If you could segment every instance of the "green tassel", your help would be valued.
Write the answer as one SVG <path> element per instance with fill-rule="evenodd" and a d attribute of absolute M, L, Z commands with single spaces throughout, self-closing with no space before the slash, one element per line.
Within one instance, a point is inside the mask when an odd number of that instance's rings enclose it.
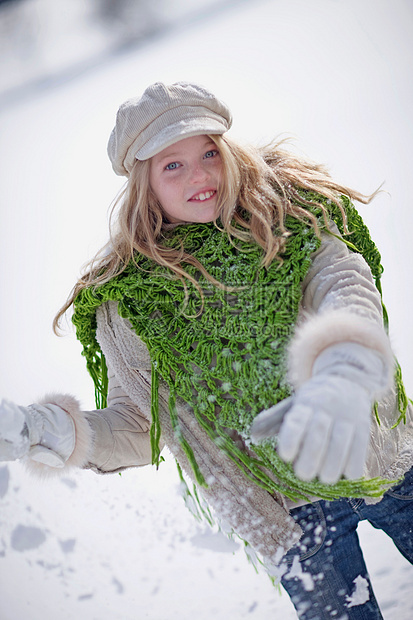
<path fill-rule="evenodd" d="M 378 412 L 378 403 L 376 402 L 375 401 L 373 409 L 374 411 L 376 421 L 379 426 L 381 426 L 381 423 Z"/>
<path fill-rule="evenodd" d="M 170 419 L 171 417 L 172 428 L 194 472 L 197 483 L 201 486 L 206 487 L 207 485 L 205 480 L 200 470 L 192 450 L 187 441 L 182 434 L 177 414 L 175 400 L 175 395 L 172 389 L 170 391 L 169 403 Z"/>
<path fill-rule="evenodd" d="M 383 317 L 383 323 L 387 334 L 389 330 L 389 319 L 387 310 L 383 302 L 383 297 L 381 283 L 381 275 L 379 275 L 374 278 L 376 287 L 380 294 L 381 300 L 382 309 Z"/>
<path fill-rule="evenodd" d="M 108 381 L 108 371 L 105 356 L 101 353 L 95 364 L 88 364 L 88 370 L 93 380 L 95 388 L 95 403 L 97 409 L 102 409 L 107 407 Z"/>
<path fill-rule="evenodd" d="M 407 396 L 403 382 L 401 368 L 399 364 L 396 359 L 396 372 L 395 377 L 398 403 L 398 407 L 400 414 L 396 422 L 392 428 L 396 427 L 403 421 L 404 424 L 406 424 L 406 413 L 409 402 L 413 404 L 413 401 L 407 397 Z"/>
<path fill-rule="evenodd" d="M 101 366 L 101 407 L 102 409 L 107 407 L 108 385 L 108 370 L 105 357 L 102 353 Z"/>
<path fill-rule="evenodd" d="M 200 522 L 204 519 L 210 526 L 214 526 L 215 523 L 209 508 L 200 498 L 195 484 L 193 486 L 193 491 L 192 494 L 184 477 L 182 469 L 177 460 L 176 463 L 180 480 L 183 499 L 186 506 L 193 516 Z"/>
<path fill-rule="evenodd" d="M 211 512 L 208 506 L 202 500 L 199 496 L 198 493 L 196 485 L 194 483 L 193 488 L 193 495 L 203 518 L 205 519 L 210 526 L 214 526 L 214 520 L 212 516 Z"/>
<path fill-rule="evenodd" d="M 160 454 L 160 443 L 161 429 L 159 417 L 159 378 L 155 363 L 153 361 L 151 364 L 151 410 L 152 422 L 150 430 L 150 436 L 152 456 L 152 463 L 158 468 L 161 461 Z"/>

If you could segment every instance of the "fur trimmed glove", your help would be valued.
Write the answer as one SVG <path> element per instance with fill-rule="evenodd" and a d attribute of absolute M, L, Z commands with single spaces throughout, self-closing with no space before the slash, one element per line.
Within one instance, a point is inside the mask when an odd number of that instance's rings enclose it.
<path fill-rule="evenodd" d="M 19 406 L 9 401 L 3 400 L 0 404 L 0 461 L 16 460 L 27 456 L 32 460 L 54 468 L 63 468 L 75 449 L 75 425 L 70 415 L 57 405 L 49 403 L 42 405 L 38 404 L 27 407 Z"/>
<path fill-rule="evenodd" d="M 293 463 L 297 476 L 307 481 L 317 477 L 324 483 L 331 484 L 336 482 L 343 476 L 353 480 L 362 476 L 369 442 L 373 402 L 388 389 L 391 372 L 383 356 L 376 351 L 354 342 L 345 342 L 328 347 L 318 355 L 313 365 L 311 378 L 304 382 L 291 397 L 260 413 L 255 419 L 251 429 L 252 441 L 259 442 L 266 438 L 276 436 L 278 453 L 283 460 Z"/>

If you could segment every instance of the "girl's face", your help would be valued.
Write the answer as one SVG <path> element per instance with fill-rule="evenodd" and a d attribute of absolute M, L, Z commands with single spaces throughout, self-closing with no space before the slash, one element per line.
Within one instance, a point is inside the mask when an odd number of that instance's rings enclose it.
<path fill-rule="evenodd" d="M 177 223 L 187 222 L 204 223 L 213 221 L 216 217 L 218 187 L 221 179 L 222 167 L 221 157 L 216 145 L 208 136 L 203 135 L 183 139 L 165 149 L 150 159 L 150 185 L 170 222 Z"/>

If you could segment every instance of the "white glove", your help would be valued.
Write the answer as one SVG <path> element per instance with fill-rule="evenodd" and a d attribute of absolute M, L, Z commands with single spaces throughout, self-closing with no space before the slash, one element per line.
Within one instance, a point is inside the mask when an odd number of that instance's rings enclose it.
<path fill-rule="evenodd" d="M 293 462 L 295 474 L 307 482 L 318 476 L 321 482 L 329 484 L 337 482 L 343 475 L 351 480 L 362 476 L 367 453 L 370 433 L 372 406 L 377 395 L 382 393 L 388 382 L 389 370 L 380 354 L 359 344 L 349 342 L 334 345 L 324 350 L 317 358 L 313 366 L 313 376 L 300 387 L 295 394 L 269 409 L 260 413 L 255 419 L 251 429 L 251 438 L 256 442 L 278 434 L 277 449 L 280 457 L 287 462 Z"/>
<path fill-rule="evenodd" d="M 64 467 L 66 462 L 73 452 L 75 445 L 75 427 L 72 418 L 59 406 L 52 404 L 41 405 L 37 404 L 26 407 L 19 406 L 9 401 L 3 400 L 0 404 L 0 461 L 16 460 L 27 456 L 31 459 L 50 466 L 58 468 Z"/>

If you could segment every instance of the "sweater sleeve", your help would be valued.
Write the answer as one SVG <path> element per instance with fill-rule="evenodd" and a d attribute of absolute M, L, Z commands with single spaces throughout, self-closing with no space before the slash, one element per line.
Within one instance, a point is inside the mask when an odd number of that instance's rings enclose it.
<path fill-rule="evenodd" d="M 88 468 L 98 473 L 118 472 L 126 468 L 146 465 L 152 462 L 150 434 L 151 420 L 151 381 L 150 360 L 147 348 L 134 333 L 128 323 L 118 315 L 116 303 L 109 302 L 99 309 L 97 315 L 98 326 L 97 335 L 106 358 L 108 369 L 108 407 L 98 410 L 84 411 L 77 400 L 73 396 L 65 394 L 47 394 L 39 404 L 43 407 L 57 406 L 63 409 L 72 418 L 75 428 L 75 445 L 74 450 L 64 467 L 57 469 L 27 458 L 27 466 L 33 473 L 44 477 L 62 474 L 72 467 Z"/>
<path fill-rule="evenodd" d="M 125 468 L 150 464 L 152 459 L 150 435 L 151 419 L 151 363 L 147 348 L 133 331 L 128 321 L 119 316 L 116 302 L 108 302 L 100 307 L 97 312 L 97 338 L 107 361 L 109 386 L 107 408 L 95 411 L 84 412 L 94 436 L 93 448 L 85 466 L 99 473 L 117 472 Z"/>
<path fill-rule="evenodd" d="M 44 478 L 64 474 L 74 467 L 91 469 L 97 473 L 110 473 L 120 471 L 126 468 L 146 465 L 151 463 L 150 420 L 130 398 L 121 386 L 114 372 L 109 367 L 109 377 L 108 405 L 105 409 L 86 411 L 82 409 L 77 399 L 70 395 L 55 393 L 46 395 L 38 404 L 33 404 L 32 408 L 41 407 L 43 411 L 57 406 L 62 409 L 73 419 L 75 435 L 73 452 L 62 468 L 55 468 L 28 458 L 25 460 L 27 469 L 34 475 Z"/>
<path fill-rule="evenodd" d="M 374 282 L 369 266 L 360 254 L 350 251 L 344 242 L 334 235 L 323 233 L 321 247 L 312 255 L 312 263 L 303 282 L 302 304 L 298 322 L 289 348 L 289 372 L 291 384 L 296 388 L 311 377 L 313 364 L 318 355 L 329 346 L 344 342 L 355 342 L 378 352 L 389 367 L 393 366 L 393 356 L 388 337 L 384 329 L 381 296 Z M 338 230 L 332 230 L 338 235 Z"/>
<path fill-rule="evenodd" d="M 151 463 L 151 446 L 149 433 L 151 422 L 132 401 L 123 389 L 113 371 L 109 368 L 108 378 L 109 382 L 108 405 L 105 409 L 84 412 L 85 417 L 93 433 L 93 439 L 92 448 L 88 456 L 88 461 L 85 467 L 101 473 L 117 472 L 129 467 L 146 465 Z"/>

